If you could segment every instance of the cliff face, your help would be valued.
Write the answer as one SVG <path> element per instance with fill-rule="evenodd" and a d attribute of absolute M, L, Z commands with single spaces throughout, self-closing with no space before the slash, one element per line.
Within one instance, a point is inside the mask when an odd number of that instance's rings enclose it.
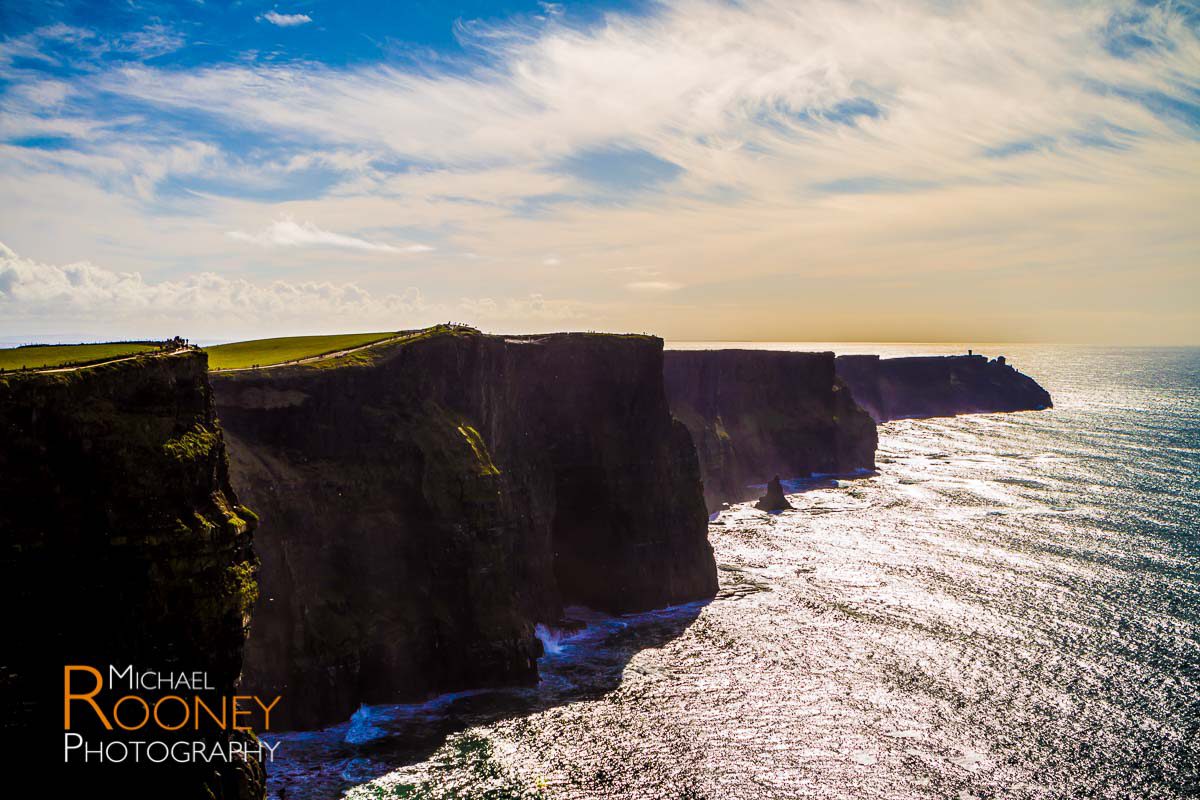
<path fill-rule="evenodd" d="M 797 478 L 816 473 L 841 473 L 874 468 L 876 433 L 874 424 L 835 377 L 834 354 L 737 350 L 707 351 L 668 351 L 665 355 L 665 381 L 672 413 L 686 425 L 696 443 L 704 480 L 706 500 L 710 508 L 718 508 L 722 502 L 747 499 L 755 493 L 747 486 L 765 483 L 774 476 Z"/>
<path fill-rule="evenodd" d="M 1003 357 L 991 360 L 979 355 L 938 357 L 913 357 L 881 359 L 877 356 L 840 356 L 837 360 L 837 372 L 849 386 L 855 399 L 878 423 L 893 419 L 950 416 L 958 414 L 1040 410 L 1052 407 L 1050 395 L 1034 380 L 1008 365 Z"/>
<path fill-rule="evenodd" d="M 330 363 L 213 375 L 219 410 L 229 441 L 234 483 L 263 518 L 257 543 L 262 562 L 262 591 L 248 648 L 243 691 L 285 696 L 284 726 L 309 727 L 344 719 L 358 704 L 417 699 L 442 691 L 500 683 L 534 682 L 541 647 L 533 635 L 534 623 L 558 621 L 564 605 L 578 603 L 613 612 L 641 610 L 714 595 L 716 582 L 695 455 L 686 429 L 671 420 L 663 391 L 660 339 L 572 334 L 513 338 L 486 336 L 464 328 L 425 332 Z"/>
<path fill-rule="evenodd" d="M 263 796 L 261 765 L 254 761 L 207 765 L 141 764 L 75 766 L 63 763 L 63 694 L 65 665 L 126 666 L 162 672 L 204 672 L 213 691 L 199 693 L 209 702 L 232 693 L 241 667 L 246 622 L 254 597 L 257 562 L 250 547 L 254 516 L 240 505 L 229 484 L 224 444 L 214 415 L 204 353 L 189 351 L 168 355 L 154 355 L 72 371 L 0 375 L 0 531 L 4 536 L 0 567 L 0 601 L 6 609 L 2 723 L 18 749 L 5 749 L 15 768 L 48 761 L 53 768 L 40 776 L 64 796 L 81 787 L 91 796 L 249 798 Z M 72 727 L 100 741 L 123 737 L 88 725 L 89 714 L 79 713 Z M 210 742 L 229 738 L 218 730 L 202 729 L 199 736 Z M 144 732 L 124 739 L 153 739 Z"/>

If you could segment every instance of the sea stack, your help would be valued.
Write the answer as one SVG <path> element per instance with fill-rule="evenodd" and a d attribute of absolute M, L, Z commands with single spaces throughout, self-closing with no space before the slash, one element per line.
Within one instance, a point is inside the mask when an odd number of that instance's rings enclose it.
<path fill-rule="evenodd" d="M 767 485 L 767 493 L 761 497 L 755 505 L 757 509 L 769 512 L 775 512 L 793 508 L 785 496 L 779 476 L 775 475 Z"/>

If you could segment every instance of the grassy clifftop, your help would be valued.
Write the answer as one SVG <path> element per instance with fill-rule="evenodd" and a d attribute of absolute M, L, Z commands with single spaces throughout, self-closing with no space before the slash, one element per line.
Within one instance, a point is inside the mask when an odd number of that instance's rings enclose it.
<path fill-rule="evenodd" d="M 312 365 L 324 368 L 360 365 L 371 361 L 376 349 L 372 346 L 388 343 L 413 343 L 433 336 L 480 333 L 470 326 L 439 324 L 428 328 L 400 331 L 281 337 L 241 341 L 205 347 L 210 371 L 223 371 L 297 365 Z M 162 348 L 161 342 L 135 341 L 62 345 L 30 345 L 14 348 L 0 348 L 0 371 L 11 371 L 88 366 L 135 355 L 157 352 Z M 607 339 L 622 338 L 651 338 L 638 335 L 581 334 L 573 334 Z M 541 336 L 517 336 L 512 341 L 538 341 Z"/>
<path fill-rule="evenodd" d="M 32 369 L 89 364 L 159 350 L 160 344 L 153 342 L 111 342 L 67 345 L 34 345 L 0 349 L 0 370 Z"/>
<path fill-rule="evenodd" d="M 209 355 L 209 369 L 218 370 L 237 369 L 276 365 L 335 353 L 376 343 L 395 337 L 396 332 L 375 332 L 313 336 L 278 337 L 225 344 L 205 348 Z"/>
<path fill-rule="evenodd" d="M 359 333 L 271 338 L 218 345 L 204 348 L 208 354 L 210 370 L 225 371 L 300 365 L 321 368 L 359 366 L 371 363 L 384 351 L 383 345 L 408 345 L 443 336 L 482 335 L 478 329 L 464 324 L 440 324 L 424 328 L 391 332 Z M 551 337 L 570 337 L 598 342 L 629 340 L 657 341 L 654 337 L 643 334 L 579 333 L 533 334 L 501 337 L 514 344 L 525 343 L 535 344 Z"/>

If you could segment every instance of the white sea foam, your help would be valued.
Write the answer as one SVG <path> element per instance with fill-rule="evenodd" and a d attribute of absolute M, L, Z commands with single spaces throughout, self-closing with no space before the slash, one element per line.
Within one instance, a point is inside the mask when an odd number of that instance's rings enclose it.
<path fill-rule="evenodd" d="M 545 653 L 551 655 L 557 655 L 563 653 L 563 641 L 570 636 L 562 631 L 547 627 L 546 625 L 540 623 L 535 626 L 535 636 L 541 641 Z"/>
<path fill-rule="evenodd" d="M 386 730 L 374 724 L 373 720 L 376 715 L 383 716 L 380 712 L 373 713 L 370 707 L 364 704 L 352 715 L 344 739 L 347 743 L 356 744 L 361 744 L 386 735 Z"/>

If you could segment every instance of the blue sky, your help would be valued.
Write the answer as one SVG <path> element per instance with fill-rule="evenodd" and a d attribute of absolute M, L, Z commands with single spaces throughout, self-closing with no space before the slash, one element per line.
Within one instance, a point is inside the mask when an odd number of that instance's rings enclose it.
<path fill-rule="evenodd" d="M 0 338 L 49 339 L 187 333 L 199 339 L 403 326 L 455 318 L 497 330 L 594 329 L 655 331 L 672 338 L 1200 341 L 1200 225 L 1200 11 L 1194 0 L 1073 2 L 902 0 L 672 0 L 604 3 L 366 2 L 9 2 L 0 15 Z"/>
<path fill-rule="evenodd" d="M 517 22 L 535 24 L 552 16 L 561 23 L 584 29 L 602 23 L 606 12 L 640 13 L 650 6 L 635 2 L 585 3 L 556 5 L 539 2 L 381 2 L 300 0 L 291 3 L 202 1 L 164 2 L 38 2 L 11 0 L 0 7 L 0 28 L 6 36 L 20 37 L 54 25 L 66 25 L 107 41 L 148 44 L 157 38 L 161 45 L 140 51 L 137 47 L 111 49 L 100 59 L 110 64 L 139 60 L 162 67 L 192 69 L 232 62 L 313 62 L 340 67 L 384 61 L 407 61 L 413 64 L 475 62 L 486 55 L 468 44 L 472 30 Z M 71 47 L 50 46 L 47 51 L 72 56 Z"/>

